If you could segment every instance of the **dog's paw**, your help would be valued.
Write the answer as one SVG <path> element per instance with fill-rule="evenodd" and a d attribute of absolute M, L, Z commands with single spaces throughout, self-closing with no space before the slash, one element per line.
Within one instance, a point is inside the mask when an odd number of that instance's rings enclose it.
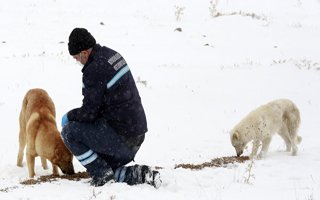
<path fill-rule="evenodd" d="M 21 163 L 17 163 L 18 168 L 19 167 L 23 167 L 23 164 Z"/>

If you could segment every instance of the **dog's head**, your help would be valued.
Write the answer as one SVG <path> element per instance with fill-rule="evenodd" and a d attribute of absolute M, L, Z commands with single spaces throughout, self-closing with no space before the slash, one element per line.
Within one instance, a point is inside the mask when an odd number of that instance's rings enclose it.
<path fill-rule="evenodd" d="M 238 157 L 242 154 L 245 148 L 247 143 L 242 137 L 239 131 L 238 130 L 234 130 L 230 132 L 232 133 L 230 135 L 231 139 L 231 142 L 236 151 Z"/>
<path fill-rule="evenodd" d="M 72 153 L 70 152 L 64 144 L 61 144 L 56 146 L 55 152 L 54 156 L 52 160 L 52 163 L 58 166 L 64 174 L 66 174 L 71 175 L 75 173 L 74 168 L 72 161 L 73 157 Z"/>

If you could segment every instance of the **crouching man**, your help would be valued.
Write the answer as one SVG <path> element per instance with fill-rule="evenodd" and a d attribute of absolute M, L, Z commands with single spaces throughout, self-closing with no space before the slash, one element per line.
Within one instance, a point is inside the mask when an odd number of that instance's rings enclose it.
<path fill-rule="evenodd" d="M 135 82 L 128 66 L 123 57 L 115 51 L 107 47 L 98 45 L 95 39 L 85 28 L 75 28 L 71 33 L 69 37 L 68 49 L 71 56 L 79 62 L 82 66 L 82 91 L 83 99 L 81 108 L 76 108 L 66 113 L 62 118 L 62 136 L 66 145 L 85 168 L 92 178 L 91 184 L 95 186 L 101 186 L 110 181 L 124 182 L 130 185 L 147 183 L 157 188 L 161 186 L 161 181 L 159 172 L 151 169 L 149 166 L 143 165 L 124 166 L 132 161 L 144 140 L 147 129 L 147 123 L 145 114 Z"/>

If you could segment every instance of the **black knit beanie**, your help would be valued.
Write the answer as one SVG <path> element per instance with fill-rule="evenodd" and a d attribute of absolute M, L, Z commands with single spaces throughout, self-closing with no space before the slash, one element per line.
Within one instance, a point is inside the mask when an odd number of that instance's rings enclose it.
<path fill-rule="evenodd" d="M 71 55 L 75 55 L 80 53 L 81 51 L 86 50 L 92 47 L 96 44 L 96 41 L 94 37 L 84 28 L 74 28 L 69 37 L 68 49 L 70 54 Z"/>

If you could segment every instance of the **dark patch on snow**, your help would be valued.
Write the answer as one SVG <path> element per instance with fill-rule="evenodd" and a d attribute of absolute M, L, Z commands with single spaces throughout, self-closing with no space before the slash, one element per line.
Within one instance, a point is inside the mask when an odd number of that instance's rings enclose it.
<path fill-rule="evenodd" d="M 238 163 L 242 163 L 250 159 L 249 158 L 248 156 L 240 156 L 242 157 L 233 156 L 231 157 L 223 157 L 214 159 L 209 162 L 207 162 L 200 164 L 179 164 L 175 166 L 175 170 L 177 168 L 192 169 L 196 170 L 200 170 L 206 167 L 225 167 L 229 164 Z"/>
<path fill-rule="evenodd" d="M 27 185 L 33 185 L 42 183 L 47 182 L 57 181 L 63 179 L 71 180 L 74 181 L 78 181 L 82 179 L 85 179 L 90 178 L 90 177 L 87 172 L 79 172 L 72 175 L 61 175 L 63 176 L 57 175 L 52 175 L 40 176 L 39 178 L 35 179 L 30 179 L 20 182 L 20 184 Z"/>

